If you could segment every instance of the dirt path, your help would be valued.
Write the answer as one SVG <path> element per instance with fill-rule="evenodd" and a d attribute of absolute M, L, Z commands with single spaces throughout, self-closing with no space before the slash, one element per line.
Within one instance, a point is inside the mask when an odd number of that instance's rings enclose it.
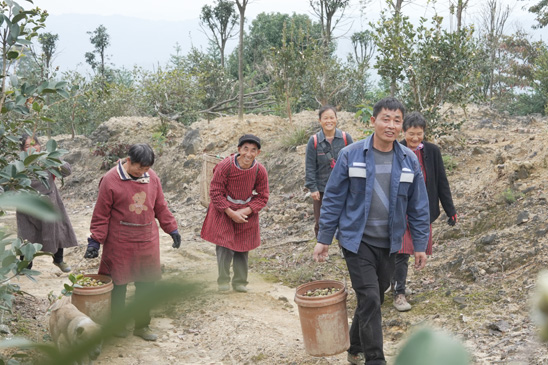
<path fill-rule="evenodd" d="M 307 355 L 304 348 L 297 308 L 293 300 L 295 289 L 268 282 L 251 272 L 249 282 L 250 292 L 246 294 L 231 292 L 223 294 L 217 292 L 215 251 L 213 245 L 200 240 L 185 240 L 185 237 L 194 237 L 190 231 L 186 232 L 182 229 L 183 242 L 179 250 L 171 249 L 171 237 L 161 233 L 161 259 L 166 277 L 180 277 L 200 283 L 202 289 L 195 298 L 185 301 L 179 306 L 154 311 L 151 327 L 160 335 L 158 342 L 150 343 L 132 335 L 124 339 L 113 339 L 103 346 L 103 351 L 96 364 L 254 364 L 258 363 L 299 364 L 346 364 L 346 353 L 322 359 Z M 38 257 L 35 261 L 35 268 L 42 272 L 35 283 L 25 278 L 20 279 L 21 289 L 35 296 L 39 306 L 36 318 L 45 334 L 47 327 L 46 309 L 48 292 L 60 293 L 63 283 L 68 282 L 67 274 L 62 273 L 52 264 L 49 257 Z M 82 246 L 88 234 L 92 208 L 87 202 L 65 201 L 73 225 Z M 75 269 L 88 273 L 96 273 L 99 259 L 87 260 L 82 259 L 85 246 L 66 250 L 65 260 Z M 7 225 L 11 225 L 12 216 L 1 220 Z"/>

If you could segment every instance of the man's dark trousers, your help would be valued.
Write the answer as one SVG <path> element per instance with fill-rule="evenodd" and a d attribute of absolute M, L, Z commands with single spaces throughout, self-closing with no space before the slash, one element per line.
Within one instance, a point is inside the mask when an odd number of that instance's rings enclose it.
<path fill-rule="evenodd" d="M 350 330 L 350 347 L 348 352 L 352 354 L 364 352 L 367 365 L 377 365 L 386 364 L 383 349 L 381 306 L 384 301 L 384 292 L 390 285 L 390 281 L 395 268 L 395 254 L 389 255 L 389 248 L 382 248 L 371 246 L 362 241 L 357 254 L 347 250 L 343 249 L 353 288 L 356 294 L 358 303 Z"/>

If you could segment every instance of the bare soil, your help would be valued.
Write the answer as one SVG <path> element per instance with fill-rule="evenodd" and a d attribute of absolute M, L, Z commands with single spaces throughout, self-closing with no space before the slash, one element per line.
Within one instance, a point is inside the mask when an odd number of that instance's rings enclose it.
<path fill-rule="evenodd" d="M 103 364 L 346 364 L 346 354 L 317 358 L 307 355 L 304 348 L 297 309 L 293 299 L 296 287 L 311 280 L 330 279 L 349 281 L 344 261 L 338 254 L 337 244 L 331 246 L 329 263 L 321 265 L 312 262 L 313 238 L 312 204 L 304 188 L 304 142 L 288 147 L 286 141 L 301 129 L 314 129 L 318 117 L 312 111 L 296 114 L 292 124 L 282 118 L 248 114 L 242 124 L 234 117 L 198 122 L 187 128 L 173 123 L 167 141 L 162 143 L 150 137 L 159 127 L 159 120 L 144 118 L 115 118 L 103 124 L 91 139 L 81 136 L 72 141 L 68 136 L 56 136 L 60 145 L 71 152 L 67 157 L 74 170 L 60 190 L 81 246 L 67 250 L 66 260 L 76 270 L 92 273 L 97 271 L 99 259 L 83 259 L 98 182 L 104 171 L 98 171 L 102 158 L 92 155 L 97 141 L 104 140 L 110 143 L 150 142 L 159 153 L 154 168 L 162 180 L 166 198 L 179 223 L 184 242 L 179 250 L 172 249 L 169 235 L 160 236 L 164 278 L 181 278 L 199 283 L 202 290 L 194 297 L 155 310 L 151 327 L 161 335 L 156 343 L 148 343 L 134 336 L 110 340 L 96 363 Z M 487 108 L 470 107 L 467 114 L 454 110 L 452 119 L 465 122 L 459 132 L 434 140 L 451 159 L 448 175 L 459 219 L 456 227 L 448 227 L 444 213 L 434 224 L 434 252 L 423 271 L 410 270 L 408 287 L 414 292 L 407 298 L 414 308 L 402 314 L 393 308 L 391 295 L 387 295 L 383 308 L 385 351 L 390 365 L 409 334 L 421 326 L 444 329 L 460 339 L 469 351 L 473 364 L 548 364 L 548 350 L 538 339 L 536 326 L 530 318 L 530 297 L 534 290 L 538 272 L 547 267 L 548 128 L 546 119 L 535 116 L 516 118 L 497 114 Z M 260 159 L 269 172 L 271 199 L 261 215 L 262 246 L 250 253 L 250 292 L 221 294 L 217 290 L 214 245 L 199 239 L 199 233 L 206 210 L 199 203 L 199 180 L 202 163 L 199 155 L 204 151 L 225 156 L 234 151 L 238 136 L 246 132 L 256 133 L 264 140 Z M 48 292 L 59 293 L 68 279 L 47 258 L 39 257 L 34 265 L 41 273 L 37 283 L 19 277 L 22 289 L 33 296 L 17 299 L 15 315 L 3 317 L 13 334 L 39 341 L 49 341 L 46 310 Z M 348 113 L 339 113 L 339 126 L 357 140 L 363 138 L 366 127 Z M 194 153 L 189 153 L 183 140 L 198 130 Z M 14 215 L 0 218 L 0 223 L 14 231 Z M 356 298 L 349 287 L 348 309 L 350 321 Z"/>

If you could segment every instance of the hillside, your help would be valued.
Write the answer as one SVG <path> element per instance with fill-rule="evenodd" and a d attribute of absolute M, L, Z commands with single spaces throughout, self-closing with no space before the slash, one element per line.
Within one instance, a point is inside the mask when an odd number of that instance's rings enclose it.
<path fill-rule="evenodd" d="M 68 251 L 66 260 L 76 268 L 90 273 L 97 271 L 99 260 L 82 260 L 98 182 L 104 171 L 98 170 L 103 160 L 93 154 L 97 142 L 120 143 L 150 142 L 159 154 L 154 169 L 162 180 L 167 200 L 179 223 L 184 245 L 177 251 L 170 247 L 168 235 L 162 235 L 162 258 L 165 276 L 201 282 L 203 286 L 202 295 L 157 311 L 151 326 L 165 332 L 149 352 L 137 338 L 117 340 L 103 352 L 97 363 L 119 364 L 140 363 L 161 358 L 163 363 L 237 364 L 241 363 L 326 364 L 346 364 L 344 355 L 317 359 L 305 354 L 293 297 L 295 287 L 310 280 L 326 278 L 349 281 L 343 259 L 338 256 L 334 245 L 329 263 L 321 265 L 312 262 L 313 238 L 312 204 L 304 189 L 304 145 L 290 146 L 288 141 L 303 129 L 306 137 L 316 126 L 317 115 L 311 111 L 296 114 L 292 125 L 286 119 L 270 116 L 246 115 L 244 123 L 239 124 L 236 117 L 202 120 L 188 127 L 172 124 L 167 140 L 162 143 L 152 137 L 159 126 L 159 120 L 146 118 L 115 118 L 102 124 L 91 137 L 56 136 L 60 145 L 71 152 L 65 158 L 73 164 L 73 171 L 60 190 L 82 246 Z M 412 311 L 400 314 L 392 306 L 392 299 L 387 297 L 383 309 L 386 354 L 392 358 L 407 335 L 417 326 L 426 325 L 448 330 L 463 341 L 477 364 L 507 363 L 520 364 L 548 363 L 548 351 L 537 339 L 535 327 L 529 318 L 529 296 L 534 289 L 537 272 L 547 267 L 547 239 L 548 145 L 547 120 L 536 117 L 511 118 L 484 108 L 471 107 L 467 114 L 454 112 L 453 118 L 464 121 L 460 131 L 435 141 L 450 158 L 448 173 L 459 220 L 454 228 L 447 225 L 443 214 L 434 225 L 434 252 L 423 272 L 409 272 Z M 269 171 L 271 198 L 261 217 L 262 246 L 250 254 L 252 293 L 221 295 L 216 292 L 216 265 L 213 245 L 199 239 L 199 233 L 206 209 L 199 204 L 199 180 L 203 152 L 224 156 L 234 152 L 238 137 L 245 133 L 254 133 L 263 139 L 263 148 L 259 159 Z M 7 324 L 16 335 L 22 325 L 32 328 L 30 336 L 39 341 L 47 340 L 45 311 L 48 291 L 60 292 L 65 278 L 44 258 L 36 262 L 43 272 L 37 284 L 21 278 L 22 289 L 35 296 L 32 301 L 18 301 L 21 319 Z M 356 121 L 351 113 L 339 113 L 339 126 L 356 140 L 362 138 L 365 126 Z M 13 229 L 13 214 L 0 221 Z M 355 306 L 355 298 L 351 293 L 348 303 L 349 315 Z"/>

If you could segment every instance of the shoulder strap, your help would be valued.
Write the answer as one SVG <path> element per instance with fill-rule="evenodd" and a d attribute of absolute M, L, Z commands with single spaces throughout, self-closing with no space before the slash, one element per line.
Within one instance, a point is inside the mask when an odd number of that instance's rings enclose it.
<path fill-rule="evenodd" d="M 346 146 L 348 145 L 347 140 L 346 132 L 342 131 L 342 134 L 345 146 Z"/>
<path fill-rule="evenodd" d="M 317 134 L 315 134 L 313 135 L 314 143 L 314 148 L 317 149 L 317 140 L 318 142 Z"/>

